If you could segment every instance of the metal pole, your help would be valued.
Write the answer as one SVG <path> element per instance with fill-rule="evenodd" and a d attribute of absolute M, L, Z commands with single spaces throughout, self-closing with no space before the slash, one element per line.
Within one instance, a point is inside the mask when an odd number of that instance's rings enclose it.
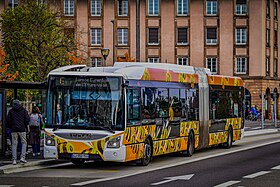
<path fill-rule="evenodd" d="M 111 20 L 111 22 L 113 25 L 113 64 L 114 66 L 115 58 L 115 20 Z"/>
<path fill-rule="evenodd" d="M 261 128 L 264 129 L 264 96 L 263 92 L 261 96 L 262 102 L 262 110 L 261 123 Z"/>
<path fill-rule="evenodd" d="M 136 0 L 136 61 L 139 62 L 140 62 L 140 0 Z"/>
<path fill-rule="evenodd" d="M 277 97 L 276 99 L 276 93 L 274 93 L 274 124 L 275 128 L 277 128 L 277 124 L 276 121 L 277 117 L 276 108 L 276 101 Z"/>

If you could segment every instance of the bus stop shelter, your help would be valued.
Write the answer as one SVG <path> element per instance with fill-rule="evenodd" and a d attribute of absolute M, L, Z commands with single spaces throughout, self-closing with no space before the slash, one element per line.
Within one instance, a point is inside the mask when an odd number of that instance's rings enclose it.
<path fill-rule="evenodd" d="M 6 150 L 7 143 L 6 138 L 6 125 L 7 105 L 7 90 L 9 89 L 13 90 L 13 99 L 17 99 L 18 97 L 18 91 L 19 89 L 24 90 L 37 90 L 42 91 L 42 93 L 47 90 L 47 86 L 46 82 L 30 82 L 12 81 L 0 81 L 0 154 L 4 154 Z M 42 103 L 44 106 L 45 99 L 42 99 Z M 46 94 L 41 94 L 44 95 Z"/>

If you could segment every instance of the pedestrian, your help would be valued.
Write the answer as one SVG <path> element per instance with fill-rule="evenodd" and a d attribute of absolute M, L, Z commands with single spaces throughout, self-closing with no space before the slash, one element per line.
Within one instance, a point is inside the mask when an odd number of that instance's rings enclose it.
<path fill-rule="evenodd" d="M 41 126 L 43 121 L 42 120 L 42 116 L 38 107 L 37 106 L 33 106 L 32 111 L 30 115 L 30 120 L 29 125 L 30 129 L 29 140 L 28 142 L 31 146 L 32 144 L 33 156 L 40 155 L 40 140 Z"/>
<path fill-rule="evenodd" d="M 20 162 L 23 163 L 27 163 L 26 158 L 25 160 L 27 144 L 26 135 L 26 131 L 29 131 L 29 126 L 28 126 L 30 119 L 29 115 L 26 109 L 21 105 L 20 101 L 16 99 L 16 100 L 13 101 L 13 105 L 12 109 L 8 112 L 7 119 L 7 127 L 11 129 L 12 143 L 12 164 L 15 165 L 17 164 L 17 153 L 18 137 L 20 137 L 20 140 L 22 145 L 21 149 Z"/>

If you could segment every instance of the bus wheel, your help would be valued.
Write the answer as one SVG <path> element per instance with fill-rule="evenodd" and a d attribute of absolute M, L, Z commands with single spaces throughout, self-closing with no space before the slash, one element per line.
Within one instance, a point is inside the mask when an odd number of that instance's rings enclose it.
<path fill-rule="evenodd" d="M 144 145 L 144 157 L 137 161 L 136 164 L 140 166 L 146 166 L 150 163 L 152 156 L 152 148 L 151 143 L 149 139 L 146 139 Z"/>
<path fill-rule="evenodd" d="M 233 132 L 232 127 L 229 127 L 228 131 L 228 135 L 227 142 L 225 144 L 225 148 L 231 148 L 232 147 L 233 139 Z"/>
<path fill-rule="evenodd" d="M 188 142 L 186 155 L 189 157 L 191 157 L 193 155 L 195 147 L 194 149 L 194 143 L 195 141 L 193 132 L 190 132 L 188 138 Z"/>
<path fill-rule="evenodd" d="M 81 165 L 85 163 L 85 160 L 81 159 L 71 159 L 71 162 L 76 165 Z"/>

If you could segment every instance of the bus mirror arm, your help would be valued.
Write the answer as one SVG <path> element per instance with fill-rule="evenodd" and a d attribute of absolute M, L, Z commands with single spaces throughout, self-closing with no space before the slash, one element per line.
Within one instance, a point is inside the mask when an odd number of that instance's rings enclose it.
<path fill-rule="evenodd" d="M 124 88 L 128 87 L 129 83 L 128 79 L 127 81 L 126 79 L 125 83 L 122 84 L 123 89 Z"/>

